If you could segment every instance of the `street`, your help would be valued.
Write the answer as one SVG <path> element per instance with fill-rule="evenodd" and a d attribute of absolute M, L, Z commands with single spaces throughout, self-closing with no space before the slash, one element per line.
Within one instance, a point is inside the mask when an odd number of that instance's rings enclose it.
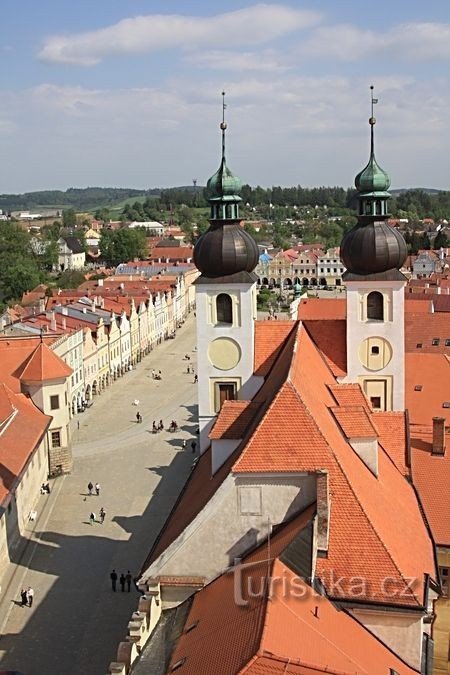
<path fill-rule="evenodd" d="M 72 420 L 74 467 L 72 474 L 52 480 L 52 494 L 39 496 L 36 507 L 38 517 L 35 523 L 29 523 L 29 542 L 22 542 L 21 557 L 12 563 L 4 576 L 0 598 L 0 664 L 3 669 L 15 669 L 29 675 L 106 675 L 110 661 L 114 661 L 118 643 L 125 638 L 130 614 L 137 606 L 138 594 L 132 584 L 131 593 L 111 590 L 110 572 L 137 574 L 188 475 L 194 458 L 190 445 L 197 428 L 196 386 L 186 370 L 188 363 L 195 368 L 195 319 L 191 315 L 174 339 L 161 344 L 136 367 L 98 397 L 92 407 Z M 23 586 L 31 586 L 35 592 L 33 608 L 19 607 L 20 591 Z M 153 419 L 157 424 L 161 418 L 166 429 L 173 418 L 181 428 L 177 433 L 151 433 Z M 98 516 L 101 506 L 106 510 L 105 523 L 88 524 L 91 510 Z M 88 496 L 87 484 L 100 483 L 100 496 Z M 151 378 L 151 369 L 162 370 L 162 381 L 156 381 Z M 136 414 L 139 410 L 144 422 L 137 424 Z M 190 362 L 182 359 L 186 352 L 191 356 Z M 184 438 L 187 442 L 186 448 L 181 447 Z"/>

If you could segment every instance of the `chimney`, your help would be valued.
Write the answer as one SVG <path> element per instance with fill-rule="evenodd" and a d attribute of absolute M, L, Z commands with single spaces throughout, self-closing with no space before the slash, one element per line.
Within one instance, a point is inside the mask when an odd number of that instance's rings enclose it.
<path fill-rule="evenodd" d="M 62 319 L 62 326 L 63 330 L 66 330 L 66 319 L 64 316 Z"/>
<path fill-rule="evenodd" d="M 51 315 L 50 327 L 52 331 L 56 331 L 57 326 L 56 325 L 56 315 L 54 311 L 53 312 L 52 310 Z"/>
<path fill-rule="evenodd" d="M 103 287 L 104 283 L 104 279 L 98 279 L 98 284 L 97 282 L 98 287 Z"/>
<path fill-rule="evenodd" d="M 433 417 L 433 423 L 432 446 L 432 455 L 445 455 L 445 417 Z"/>

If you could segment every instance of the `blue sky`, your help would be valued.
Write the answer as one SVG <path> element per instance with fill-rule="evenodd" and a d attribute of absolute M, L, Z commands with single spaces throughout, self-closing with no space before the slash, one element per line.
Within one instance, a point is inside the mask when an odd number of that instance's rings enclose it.
<path fill-rule="evenodd" d="M 230 167 L 247 183 L 265 185 L 349 185 L 368 157 L 369 84 L 374 84 L 377 104 L 376 148 L 378 161 L 391 174 L 393 187 L 423 186 L 450 189 L 450 6 L 448 0 L 379 0 L 375 3 L 327 0 L 254 2 L 230 0 L 226 3 L 138 0 L 17 0 L 1 3 L 0 86 L 0 193 L 97 185 L 141 188 L 205 182 L 218 166 L 220 146 L 219 122 L 222 88 L 227 91 L 227 156 Z"/>

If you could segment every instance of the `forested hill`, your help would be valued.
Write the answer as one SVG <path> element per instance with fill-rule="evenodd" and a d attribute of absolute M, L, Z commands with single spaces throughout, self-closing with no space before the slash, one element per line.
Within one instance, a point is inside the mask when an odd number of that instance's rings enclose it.
<path fill-rule="evenodd" d="M 157 188 L 148 190 L 140 190 L 129 188 L 114 188 L 89 187 L 85 188 L 70 188 L 65 191 L 54 190 L 30 192 L 22 194 L 0 194 L 0 209 L 6 212 L 18 210 L 33 210 L 45 208 L 72 208 L 77 211 L 81 211 L 105 206 L 109 206 L 126 199 L 151 196 L 159 197 L 161 190 Z"/>

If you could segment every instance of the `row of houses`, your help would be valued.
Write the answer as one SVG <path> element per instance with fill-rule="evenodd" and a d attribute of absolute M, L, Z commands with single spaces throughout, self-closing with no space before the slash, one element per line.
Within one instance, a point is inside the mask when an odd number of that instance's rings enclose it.
<path fill-rule="evenodd" d="M 92 402 L 93 398 L 132 368 L 158 344 L 174 335 L 194 306 L 193 281 L 197 273 L 192 269 L 190 273 L 174 276 L 169 275 L 149 280 L 131 275 L 124 277 L 120 275 L 94 281 L 88 281 L 77 290 L 60 291 L 54 297 L 41 297 L 31 314 L 3 327 L 2 334 L 9 337 L 33 335 L 51 338 L 51 348 L 72 370 L 68 388 L 68 406 L 70 416 L 76 415 Z"/>

